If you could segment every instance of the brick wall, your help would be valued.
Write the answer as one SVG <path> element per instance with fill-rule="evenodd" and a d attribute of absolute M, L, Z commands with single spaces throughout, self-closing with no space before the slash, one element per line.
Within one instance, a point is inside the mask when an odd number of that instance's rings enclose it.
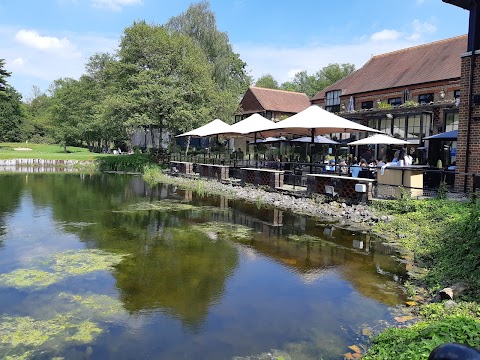
<path fill-rule="evenodd" d="M 462 57 L 461 68 L 461 78 L 460 87 L 461 95 L 459 109 L 459 123 L 457 147 L 457 170 L 461 173 L 465 172 L 470 175 L 467 178 L 467 192 L 472 189 L 472 178 L 471 174 L 476 173 L 480 173 L 480 105 L 473 105 L 472 112 L 472 118 L 470 122 L 470 145 L 467 153 L 468 112 L 469 85 L 470 77 L 470 54 L 467 54 Z M 480 94 L 480 55 L 477 50 L 473 78 L 473 94 Z M 456 190 L 463 191 L 464 187 L 465 175 L 457 175 L 455 182 Z M 468 155 L 468 168 L 465 167 Z"/>
<path fill-rule="evenodd" d="M 419 84 L 396 88 L 379 90 L 360 94 L 353 94 L 355 101 L 355 110 L 361 110 L 361 102 L 372 101 L 375 108 L 378 99 L 382 102 L 387 103 L 389 98 L 395 98 L 399 97 L 403 99 L 403 91 L 408 88 L 410 96 L 410 100 L 418 102 L 418 95 L 429 93 L 434 93 L 434 101 L 440 100 L 440 91 L 443 89 L 445 93 L 445 99 L 454 99 L 454 91 L 460 89 L 460 79 L 452 79 L 450 80 L 446 80 L 428 83 L 429 84 Z M 312 100 L 312 104 L 316 104 L 325 108 L 325 99 Z M 350 94 L 345 96 L 341 96 L 341 103 L 347 106 L 350 98 Z"/>

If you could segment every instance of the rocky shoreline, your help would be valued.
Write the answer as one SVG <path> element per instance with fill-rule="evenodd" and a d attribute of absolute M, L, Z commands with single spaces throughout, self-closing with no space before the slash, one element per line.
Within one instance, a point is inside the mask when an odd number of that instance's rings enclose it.
<path fill-rule="evenodd" d="M 305 193 L 301 196 L 294 196 L 284 192 L 273 191 L 260 187 L 256 187 L 249 185 L 244 187 L 231 184 L 225 184 L 212 180 L 197 179 L 178 176 L 172 176 L 167 173 L 163 173 L 161 179 L 158 178 L 154 179 L 160 182 L 169 183 L 188 188 L 195 191 L 209 194 L 222 195 L 231 198 L 240 199 L 257 204 L 257 206 L 270 206 L 299 214 L 315 217 L 325 221 L 334 222 L 341 226 L 349 225 L 366 230 L 370 228 L 373 224 L 380 222 L 389 222 L 392 218 L 387 215 L 378 216 L 372 208 L 365 204 L 349 204 L 345 202 L 337 201 L 329 201 L 324 195 L 319 195 L 312 197 L 307 197 Z"/>

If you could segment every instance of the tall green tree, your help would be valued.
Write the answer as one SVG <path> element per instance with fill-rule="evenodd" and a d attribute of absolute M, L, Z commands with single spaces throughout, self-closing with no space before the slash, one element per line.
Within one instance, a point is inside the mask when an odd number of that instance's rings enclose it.
<path fill-rule="evenodd" d="M 165 27 L 156 25 L 148 25 L 142 20 L 125 29 L 124 35 L 121 40 L 118 56 L 117 78 L 121 87 L 116 93 L 107 97 L 105 113 L 128 126 L 149 128 L 154 125 L 160 132 L 160 138 L 167 134 L 171 135 L 200 125 L 207 119 L 212 119 L 213 115 L 221 102 L 221 95 L 217 90 L 212 78 L 212 67 L 209 63 L 202 49 L 187 36 L 179 33 L 170 33 Z"/>
<path fill-rule="evenodd" d="M 81 87 L 78 80 L 67 78 L 63 78 L 54 81 L 53 89 L 51 114 L 55 140 L 64 147 L 66 153 L 68 145 L 79 145 L 82 138 L 82 132 L 79 125 L 83 118 L 82 114 L 81 103 L 85 98 L 81 92 Z"/>
<path fill-rule="evenodd" d="M 21 101 L 21 95 L 11 86 L 7 85 L 4 91 L 5 95 L 0 97 L 0 141 L 5 142 L 15 142 L 22 141 L 23 139 L 21 130 L 24 119 L 24 114 Z"/>
<path fill-rule="evenodd" d="M 319 83 L 319 91 L 320 91 L 334 83 L 340 80 L 354 71 L 355 71 L 355 65 L 348 63 L 340 64 L 336 63 L 332 63 L 323 68 L 318 71 L 315 75 Z"/>
<path fill-rule="evenodd" d="M 41 90 L 37 86 L 33 86 L 30 96 L 27 99 L 23 104 L 25 111 L 25 119 L 22 130 L 25 139 L 37 143 L 43 143 L 41 142 L 49 143 L 53 142 L 53 130 L 51 122 L 51 97 Z"/>
<path fill-rule="evenodd" d="M 271 74 L 266 74 L 262 76 L 255 82 L 255 86 L 265 88 L 274 89 L 278 89 L 280 88 L 278 83 Z"/>
<path fill-rule="evenodd" d="M 166 25 L 170 32 L 178 32 L 188 36 L 194 40 L 203 50 L 209 63 L 213 66 L 213 71 L 212 76 L 218 90 L 222 92 L 222 100 L 215 112 L 215 116 L 228 121 L 233 118 L 233 116 L 238 107 L 238 101 L 251 83 L 251 79 L 246 70 L 246 63 L 240 59 L 239 54 L 233 52 L 228 36 L 225 32 L 221 32 L 217 27 L 215 14 L 211 11 L 209 1 L 201 1 L 201 2 L 190 5 L 188 9 L 183 13 L 170 19 Z"/>
<path fill-rule="evenodd" d="M 305 71 L 297 72 L 292 80 L 281 84 L 280 88 L 284 89 L 284 90 L 300 92 L 304 93 L 311 97 L 320 91 L 343 78 L 351 73 L 355 70 L 355 65 L 347 63 L 343 64 L 334 63 L 328 65 L 317 71 L 314 75 L 310 75 Z"/>
<path fill-rule="evenodd" d="M 0 95 L 6 95 L 6 92 L 7 82 L 6 78 L 11 76 L 11 73 L 7 71 L 4 69 L 5 61 L 4 59 L 0 59 Z"/>

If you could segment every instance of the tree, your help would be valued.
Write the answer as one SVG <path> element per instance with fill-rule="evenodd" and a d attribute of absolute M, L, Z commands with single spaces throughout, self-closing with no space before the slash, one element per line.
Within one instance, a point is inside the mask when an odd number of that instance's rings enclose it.
<path fill-rule="evenodd" d="M 217 29 L 215 14 L 210 9 L 209 1 L 203 1 L 198 3 L 190 5 L 186 12 L 170 19 L 166 25 L 170 32 L 178 32 L 188 36 L 193 39 L 195 43 L 201 47 L 205 54 L 209 63 L 213 66 L 213 79 L 218 88 L 222 93 L 222 101 L 220 104 L 220 108 L 216 109 L 215 117 L 221 118 L 228 121 L 234 114 L 238 107 L 238 100 L 248 87 L 251 81 L 246 71 L 246 63 L 242 61 L 237 53 L 234 53 L 227 34 Z"/>
<path fill-rule="evenodd" d="M 319 70 L 315 75 L 319 83 L 319 91 L 320 91 L 334 83 L 340 80 L 351 73 L 355 70 L 355 64 L 346 63 L 342 64 L 334 63 L 326 66 Z"/>
<path fill-rule="evenodd" d="M 308 75 L 307 71 L 301 71 L 296 73 L 292 81 L 288 82 L 282 83 L 281 88 L 285 90 L 300 92 L 304 93 L 311 97 L 328 86 L 340 80 L 355 70 L 355 66 L 349 63 L 341 64 L 333 63 L 319 70 L 313 75 Z"/>
<path fill-rule="evenodd" d="M 0 141 L 5 142 L 17 142 L 22 140 L 22 134 L 21 129 L 24 119 L 24 114 L 21 102 L 21 96 L 13 87 L 6 85 L 4 92 L 5 96 L 0 96 Z"/>
<path fill-rule="evenodd" d="M 143 21 L 134 23 L 131 27 L 126 28 L 120 44 L 118 55 L 119 59 L 117 75 L 120 86 L 119 91 L 109 96 L 106 101 L 107 107 L 104 111 L 114 118 L 128 126 L 148 128 L 154 126 L 159 130 L 161 140 L 166 133 L 172 134 L 187 130 L 202 124 L 207 119 L 211 119 L 213 115 L 221 106 L 221 98 L 222 94 L 218 92 L 212 78 L 212 67 L 209 63 L 202 49 L 192 41 L 189 37 L 179 33 L 170 34 L 165 27 L 154 25 L 148 25 Z"/>
<path fill-rule="evenodd" d="M 54 137 L 56 141 L 64 147 L 66 153 L 68 145 L 79 144 L 81 137 L 80 123 L 84 118 L 81 110 L 82 102 L 85 98 L 81 91 L 78 80 L 67 78 L 63 78 L 54 81 L 52 100 L 52 123 L 54 127 Z"/>
<path fill-rule="evenodd" d="M 11 76 L 11 74 L 12 73 L 8 72 L 4 69 L 5 61 L 4 59 L 0 59 L 0 95 L 6 95 L 6 91 L 7 83 L 6 78 Z"/>
<path fill-rule="evenodd" d="M 256 81 L 255 86 L 264 88 L 275 89 L 279 89 L 279 87 L 278 83 L 271 74 L 265 74 L 267 75 L 263 75 Z"/>
<path fill-rule="evenodd" d="M 22 128 L 22 132 L 25 139 L 37 143 L 46 142 L 48 143 L 53 141 L 53 130 L 51 122 L 51 98 L 46 93 L 41 91 L 37 86 L 33 86 L 31 93 L 27 100 L 23 105 L 25 112 L 25 120 Z"/>

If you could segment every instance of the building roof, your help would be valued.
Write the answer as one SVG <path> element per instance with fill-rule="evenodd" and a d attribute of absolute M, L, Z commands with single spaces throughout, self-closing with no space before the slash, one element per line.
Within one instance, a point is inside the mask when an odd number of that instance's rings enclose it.
<path fill-rule="evenodd" d="M 460 55 L 467 51 L 467 35 L 459 36 L 383 54 L 372 57 L 363 67 L 359 69 L 314 95 L 311 100 L 325 99 L 325 93 L 332 90 L 342 90 L 342 95 L 352 95 L 365 92 L 400 87 L 456 78 L 460 79 L 461 63 Z"/>
<path fill-rule="evenodd" d="M 250 86 L 240 104 L 245 113 L 253 111 L 265 110 L 290 113 L 298 113 L 305 109 L 311 105 L 309 98 L 307 94 L 289 91 L 264 88 Z M 251 96 L 252 94 L 256 101 L 252 101 Z M 261 108 L 257 108 L 259 105 Z"/>

